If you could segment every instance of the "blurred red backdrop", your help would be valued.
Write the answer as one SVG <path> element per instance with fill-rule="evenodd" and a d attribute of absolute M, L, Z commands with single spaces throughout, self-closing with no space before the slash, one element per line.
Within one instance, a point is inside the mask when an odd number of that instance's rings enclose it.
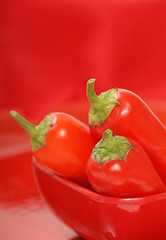
<path fill-rule="evenodd" d="M 158 0 L 135 0 L 131 1 L 125 0 L 46 0 L 2 0 L 0 4 L 0 56 L 1 60 L 0 69 L 0 105 L 1 109 L 19 109 L 25 116 L 38 118 L 42 116 L 56 105 L 67 101 L 80 100 L 86 101 L 86 83 L 89 78 L 96 78 L 96 93 L 115 87 L 127 88 L 135 92 L 145 99 L 166 99 L 166 1 Z"/>

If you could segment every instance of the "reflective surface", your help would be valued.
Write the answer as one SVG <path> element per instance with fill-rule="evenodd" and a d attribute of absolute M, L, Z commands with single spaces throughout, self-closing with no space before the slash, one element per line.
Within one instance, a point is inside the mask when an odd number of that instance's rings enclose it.
<path fill-rule="evenodd" d="M 0 239 L 7 240 L 15 239 L 26 240 L 38 239 L 43 240 L 47 239 L 50 240 L 79 240 L 81 239 L 72 229 L 59 219 L 57 215 L 54 215 L 48 206 L 41 197 L 37 189 L 33 173 L 32 155 L 31 152 L 30 139 L 12 118 L 8 113 L 8 111 L 0 112 Z M 160 202 L 148 202 L 149 209 L 153 208 L 152 215 L 146 215 L 146 218 L 142 218 L 142 212 L 147 213 L 145 209 L 139 204 L 132 204 L 128 205 L 131 212 L 140 212 L 141 214 L 137 216 L 138 224 L 137 232 L 139 236 L 140 231 L 142 224 L 146 224 L 148 230 L 149 223 L 152 223 L 151 227 L 154 229 L 160 230 L 160 236 L 156 239 L 164 239 L 165 230 L 163 227 L 164 221 L 160 223 L 160 217 L 166 217 L 165 207 L 165 196 L 159 196 Z M 112 239 L 113 233 L 115 237 L 118 231 L 125 232 L 127 221 L 125 215 L 116 215 L 120 212 L 126 213 L 125 204 L 120 201 L 117 210 L 112 209 L 111 212 L 116 218 L 116 222 L 122 221 L 120 229 L 112 228 L 106 229 L 108 223 L 106 222 L 108 215 L 103 212 L 104 205 L 100 205 L 99 211 L 102 217 L 97 219 L 100 221 L 100 226 L 105 226 L 105 234 L 99 239 Z M 55 107 L 53 110 L 58 111 L 64 111 L 73 115 L 83 121 L 87 122 L 89 105 L 81 103 L 81 109 L 80 107 L 80 103 L 72 103 Z M 155 103 L 151 103 L 152 108 L 162 121 L 166 123 L 166 112 L 165 108 L 166 104 L 163 102 L 157 102 Z M 89 211 L 83 204 L 88 223 L 91 222 L 92 218 Z M 69 204 L 71 212 L 74 206 L 72 201 L 64 198 L 64 204 Z M 57 186 L 59 186 L 55 191 L 62 195 L 62 189 L 61 187 L 63 184 L 57 181 Z M 132 236 L 134 223 L 132 225 L 128 230 L 128 236 Z M 78 213 L 79 219 L 76 219 L 80 221 L 82 220 L 81 209 Z M 88 203 L 93 206 L 93 201 L 89 198 Z M 77 220 L 74 224 L 78 227 L 79 222 Z M 65 208 L 59 209 L 59 211 L 65 211 Z M 66 222 L 72 222 L 69 217 Z M 156 225 L 156 223 L 153 219 L 157 221 L 160 225 Z M 50 186 L 46 188 L 52 191 Z M 93 226 L 95 229 L 95 222 L 93 222 Z M 128 216 L 132 219 L 132 215 Z M 85 232 L 82 227 L 82 232 Z M 106 206 L 110 209 L 109 205 Z"/>
<path fill-rule="evenodd" d="M 15 239 L 26 240 L 38 239 L 43 240 L 47 239 L 50 240 L 78 240 L 82 239 L 78 235 L 55 216 L 52 213 L 48 207 L 41 198 L 37 190 L 32 169 L 32 156 L 29 136 L 21 128 L 11 117 L 8 110 L 0 112 L 0 239 L 7 240 Z M 85 113 L 87 119 L 87 107 L 83 106 L 82 111 L 78 112 L 78 103 L 74 103 L 63 107 L 65 106 L 59 106 L 55 108 L 55 111 L 64 111 L 73 114 L 84 121 L 85 121 L 84 114 Z"/>
<path fill-rule="evenodd" d="M 111 240 L 115 239 L 122 240 L 145 240 L 149 239 L 153 240 L 160 239 L 166 239 L 166 230 L 165 226 L 166 210 L 166 193 L 159 194 L 141 198 L 130 198 L 122 199 L 124 198 L 107 197 L 96 193 L 66 179 L 57 176 L 38 164 L 35 158 L 33 162 L 37 181 L 41 192 L 46 201 L 53 211 L 56 214 L 77 232 L 82 236 L 88 240 Z"/>

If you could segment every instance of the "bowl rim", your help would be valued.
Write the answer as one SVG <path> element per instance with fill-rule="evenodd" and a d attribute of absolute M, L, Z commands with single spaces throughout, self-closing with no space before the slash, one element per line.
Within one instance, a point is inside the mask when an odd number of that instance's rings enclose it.
<path fill-rule="evenodd" d="M 91 189 L 89 189 L 83 186 L 76 183 L 71 180 L 59 175 L 52 171 L 48 168 L 42 165 L 36 160 L 34 156 L 33 155 L 33 159 L 32 159 L 34 171 L 36 171 L 36 169 L 38 169 L 51 177 L 55 180 L 68 187 L 91 199 L 95 200 L 94 201 L 107 203 L 118 204 L 125 204 L 129 205 L 134 204 L 140 205 L 165 199 L 166 201 L 166 192 L 162 193 L 155 194 L 142 197 L 124 198 L 116 197 L 112 197 L 103 195 L 98 193 Z"/>

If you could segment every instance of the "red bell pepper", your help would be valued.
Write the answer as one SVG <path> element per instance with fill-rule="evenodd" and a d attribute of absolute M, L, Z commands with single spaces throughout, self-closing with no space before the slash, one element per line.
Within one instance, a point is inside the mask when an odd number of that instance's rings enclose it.
<path fill-rule="evenodd" d="M 35 157 L 38 162 L 48 168 L 52 171 L 59 175 L 70 179 L 76 182 L 85 186 L 88 186 L 89 184 L 86 173 L 86 164 L 89 156 L 94 146 L 94 142 L 90 134 L 88 126 L 82 122 L 72 116 L 68 114 L 62 113 L 52 113 L 48 115 L 36 126 L 26 120 L 20 115 L 14 111 L 11 111 L 11 114 L 15 119 L 27 132 L 31 136 L 32 140 L 32 150 Z"/>
<path fill-rule="evenodd" d="M 132 140 L 127 139 L 121 136 L 116 135 L 112 136 L 112 131 L 109 129 L 104 132 L 103 137 L 95 146 L 87 164 L 87 174 L 90 182 L 92 186 L 95 191 L 104 195 L 112 196 L 117 197 L 140 197 L 153 194 L 165 192 L 166 188 L 149 158 L 143 148 L 139 144 Z"/>
<path fill-rule="evenodd" d="M 134 93 L 128 90 L 115 88 L 102 93 L 98 97 L 94 91 L 94 79 L 90 79 L 87 84 L 87 96 L 89 100 L 91 107 L 89 114 L 89 121 L 92 135 L 96 141 L 100 140 L 104 131 L 107 129 L 111 129 L 116 134 L 134 139 L 136 141 L 144 148 L 164 182 L 166 183 L 166 130 L 164 126 L 161 122 L 142 99 Z"/>

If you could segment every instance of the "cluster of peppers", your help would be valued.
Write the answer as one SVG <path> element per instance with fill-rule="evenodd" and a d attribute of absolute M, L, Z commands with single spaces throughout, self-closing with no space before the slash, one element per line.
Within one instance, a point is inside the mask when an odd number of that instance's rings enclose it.
<path fill-rule="evenodd" d="M 91 187 L 98 193 L 114 197 L 140 197 L 165 192 L 166 190 L 166 130 L 164 126 L 141 98 L 132 92 L 124 89 L 115 88 L 101 93 L 100 95 L 96 95 L 94 88 L 95 79 L 90 79 L 87 84 L 87 96 L 91 107 L 89 111 L 89 126 L 72 116 L 68 114 L 60 112 L 51 113 L 44 118 L 37 126 L 24 119 L 21 115 L 14 111 L 10 112 L 17 122 L 25 129 L 32 139 L 32 151 L 37 161 L 54 173 L 67 178 L 85 187 Z"/>

